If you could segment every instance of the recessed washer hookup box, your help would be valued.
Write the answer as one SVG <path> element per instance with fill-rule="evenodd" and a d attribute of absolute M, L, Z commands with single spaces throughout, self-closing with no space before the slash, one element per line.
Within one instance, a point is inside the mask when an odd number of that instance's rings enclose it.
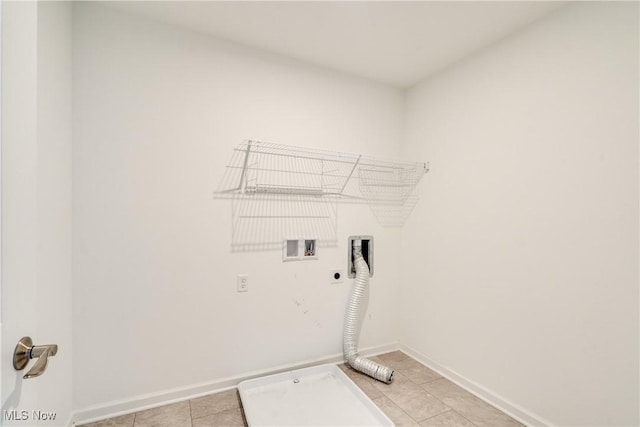
<path fill-rule="evenodd" d="M 296 370 L 245 381 L 241 382 L 238 387 L 246 419 L 249 426 L 374 426 L 393 427 L 393 423 L 351 379 L 334 364 L 327 364 L 318 366 Z"/>

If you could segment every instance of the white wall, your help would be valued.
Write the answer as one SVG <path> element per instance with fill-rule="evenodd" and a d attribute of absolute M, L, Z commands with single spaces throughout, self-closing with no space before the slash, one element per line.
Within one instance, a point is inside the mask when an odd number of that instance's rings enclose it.
<path fill-rule="evenodd" d="M 55 425 L 66 425 L 70 418 L 72 401 L 71 282 L 71 3 L 8 2 L 3 4 L 3 136 L 2 140 L 3 160 L 2 176 L 3 192 L 3 275 L 2 280 L 3 302 L 3 332 L 2 353 L 3 375 L 2 410 L 18 410 L 56 412 Z M 59 344 L 58 354 L 51 359 L 46 372 L 39 378 L 23 380 L 24 371 L 14 372 L 11 361 L 13 350 L 19 338 L 26 335 L 32 336 L 35 344 Z M 39 425 L 34 418 L 17 424 Z M 41 425 L 52 425 L 50 420 Z"/>
<path fill-rule="evenodd" d="M 405 156 L 430 159 L 432 168 L 422 188 L 423 199 L 403 230 L 401 303 L 402 344 L 471 384 L 476 382 L 492 400 L 523 408 L 532 418 L 560 425 L 638 425 L 638 189 L 638 3 L 573 3 L 515 35 L 425 81 L 407 93 Z"/>
<path fill-rule="evenodd" d="M 73 245 L 74 407 L 80 410 L 155 393 L 341 352 L 343 316 L 350 282 L 329 286 L 329 268 L 346 268 L 346 239 L 349 234 L 374 234 L 376 264 L 369 310 L 361 338 L 362 348 L 397 342 L 398 334 L 396 309 L 399 232 L 379 227 L 367 207 L 340 207 L 338 230 L 339 248 L 320 250 L 320 261 L 283 263 L 280 252 L 230 253 L 231 213 L 230 202 L 211 198 L 234 147 L 246 138 L 297 145 L 396 157 L 402 135 L 403 94 L 399 90 L 334 73 L 121 13 L 96 4 L 74 4 L 73 45 L 74 52 Z M 236 274 L 250 275 L 250 292 L 236 293 Z"/>

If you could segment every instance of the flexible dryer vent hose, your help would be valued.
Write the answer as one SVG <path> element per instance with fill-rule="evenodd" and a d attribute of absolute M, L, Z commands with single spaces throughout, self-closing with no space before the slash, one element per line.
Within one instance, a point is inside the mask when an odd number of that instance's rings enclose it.
<path fill-rule="evenodd" d="M 366 302 L 369 289 L 369 268 L 362 255 L 361 245 L 361 241 L 354 241 L 353 253 L 354 255 L 354 264 L 356 272 L 355 283 L 352 289 L 347 308 L 344 331 L 343 351 L 345 361 L 354 369 L 385 383 L 391 383 L 394 371 L 389 367 L 378 363 L 358 355 L 357 346 L 360 327 L 362 307 L 362 303 Z"/>

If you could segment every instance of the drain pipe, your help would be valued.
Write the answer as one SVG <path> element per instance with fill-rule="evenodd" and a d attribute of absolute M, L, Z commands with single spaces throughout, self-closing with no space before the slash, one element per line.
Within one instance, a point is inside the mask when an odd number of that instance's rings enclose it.
<path fill-rule="evenodd" d="M 358 337 L 360 330 L 362 303 L 367 299 L 369 288 L 369 268 L 362 255 L 362 242 L 359 240 L 353 242 L 353 248 L 354 264 L 356 272 L 355 283 L 352 289 L 347 308 L 344 329 L 343 352 L 345 361 L 354 369 L 363 373 L 373 378 L 388 384 L 392 381 L 394 371 L 389 367 L 360 356 L 357 351 Z"/>

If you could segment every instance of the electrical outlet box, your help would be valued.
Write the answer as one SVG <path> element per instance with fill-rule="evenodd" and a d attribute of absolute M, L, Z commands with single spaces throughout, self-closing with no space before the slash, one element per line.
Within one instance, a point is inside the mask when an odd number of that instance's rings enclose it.
<path fill-rule="evenodd" d="M 248 281 L 249 277 L 247 274 L 241 274 L 237 276 L 237 292 L 248 292 L 249 280 Z"/>

